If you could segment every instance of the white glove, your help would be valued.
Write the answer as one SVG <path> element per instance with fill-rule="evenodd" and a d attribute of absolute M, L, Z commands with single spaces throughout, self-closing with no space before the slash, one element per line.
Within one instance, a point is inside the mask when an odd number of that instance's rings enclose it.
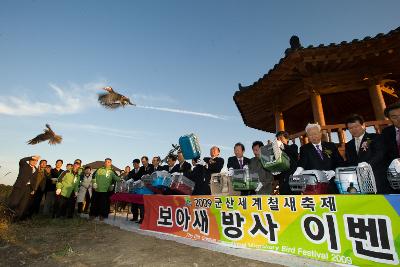
<path fill-rule="evenodd" d="M 98 186 L 97 183 L 93 183 L 93 188 L 96 189 L 97 189 Z"/>
<path fill-rule="evenodd" d="M 335 178 L 335 171 L 331 170 L 327 171 L 323 171 L 325 174 L 328 180 L 331 180 L 334 176 Z"/>
<path fill-rule="evenodd" d="M 305 169 L 301 167 L 297 167 L 296 171 L 293 173 L 293 176 L 296 176 L 301 174 L 304 170 Z"/>
<path fill-rule="evenodd" d="M 366 162 L 360 162 L 359 164 L 358 162 L 358 167 L 367 167 L 370 165 Z"/>
<path fill-rule="evenodd" d="M 202 159 L 198 160 L 197 165 L 199 165 L 206 166 L 207 164 L 203 161 L 205 160 Z"/>
<path fill-rule="evenodd" d="M 248 165 L 244 165 L 243 168 L 244 170 L 248 170 L 249 169 Z"/>
<path fill-rule="evenodd" d="M 284 143 L 283 145 L 282 141 L 278 140 L 276 140 L 276 142 L 278 146 L 280 149 L 284 149 Z"/>
<path fill-rule="evenodd" d="M 282 172 L 272 172 L 271 174 L 275 176 L 280 174 Z"/>
<path fill-rule="evenodd" d="M 398 174 L 399 172 L 400 174 L 400 163 L 399 159 L 394 159 L 391 163 L 389 167 L 390 168 L 394 168 Z"/>
<path fill-rule="evenodd" d="M 229 177 L 233 176 L 234 172 L 234 171 L 231 167 L 228 171 L 227 176 L 231 176 Z"/>
<path fill-rule="evenodd" d="M 61 193 L 61 189 L 57 189 L 56 191 L 56 195 L 60 195 Z"/>

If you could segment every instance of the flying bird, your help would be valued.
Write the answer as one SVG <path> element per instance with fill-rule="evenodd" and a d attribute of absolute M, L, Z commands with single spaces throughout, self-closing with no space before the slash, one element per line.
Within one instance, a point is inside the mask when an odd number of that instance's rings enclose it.
<path fill-rule="evenodd" d="M 46 128 L 48 129 L 44 129 L 44 133 L 38 135 L 34 138 L 28 141 L 28 144 L 33 145 L 37 144 L 41 142 L 49 140 L 49 144 L 51 145 L 60 144 L 62 140 L 62 136 L 58 135 L 56 135 L 52 129 L 51 129 L 49 124 L 46 124 Z"/>
<path fill-rule="evenodd" d="M 106 108 L 111 109 L 115 109 L 119 107 L 124 107 L 127 105 L 132 105 L 137 106 L 131 102 L 129 98 L 114 91 L 112 87 L 104 87 L 106 88 L 102 88 L 108 93 L 100 93 L 98 99 L 99 103 L 105 107 Z"/>

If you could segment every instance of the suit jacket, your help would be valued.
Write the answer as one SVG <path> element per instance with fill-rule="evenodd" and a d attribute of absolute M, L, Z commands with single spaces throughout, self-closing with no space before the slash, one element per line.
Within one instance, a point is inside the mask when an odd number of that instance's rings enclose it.
<path fill-rule="evenodd" d="M 156 171 L 160 171 L 164 170 L 164 167 L 160 165 L 158 165 L 156 169 L 155 167 L 153 170 L 155 172 Z"/>
<path fill-rule="evenodd" d="M 143 166 L 141 166 L 139 171 L 142 176 L 145 175 L 149 175 L 153 173 L 154 171 L 154 166 L 152 164 L 148 164 L 147 168 L 146 168 Z"/>
<path fill-rule="evenodd" d="M 368 133 L 366 132 L 363 137 L 360 143 L 360 145 L 359 152 L 357 153 L 355 145 L 355 138 L 354 138 L 345 144 L 345 148 L 346 164 L 348 166 L 357 166 L 357 164 L 361 162 L 365 162 L 370 163 L 372 158 L 373 158 L 374 152 L 376 153 L 376 145 L 375 147 L 376 142 L 373 142 L 377 139 L 378 135 L 374 133 Z M 365 150 L 362 146 L 363 144 L 366 144 Z"/>
<path fill-rule="evenodd" d="M 213 163 L 210 163 L 211 158 L 210 157 L 206 157 L 202 160 L 204 160 L 204 162 L 208 164 L 208 169 L 207 169 L 210 174 L 215 173 L 220 173 L 224 165 L 224 160 L 223 158 L 217 157 L 213 159 Z"/>
<path fill-rule="evenodd" d="M 344 166 L 344 161 L 337 148 L 335 144 L 331 142 L 321 142 L 323 156 L 322 160 L 312 142 L 304 145 L 300 148 L 300 158 L 298 163 L 298 167 L 302 167 L 306 170 L 319 170 L 323 171 L 332 170 L 334 171 L 338 167 Z M 328 192 L 332 194 L 337 194 L 339 192 L 336 186 L 333 177 L 329 182 L 329 187 Z"/>
<path fill-rule="evenodd" d="M 392 126 L 389 126 L 384 129 L 383 130 L 381 134 L 381 148 L 383 148 L 382 153 L 384 164 L 388 167 L 393 160 L 400 157 L 397 147 L 396 134 L 396 129 L 394 125 L 390 125 Z"/>
<path fill-rule="evenodd" d="M 375 178 L 377 186 L 378 192 L 383 194 L 396 193 L 400 193 L 400 190 L 395 190 L 390 187 L 390 184 L 386 177 L 387 177 L 387 170 L 389 166 L 393 160 L 400 157 L 397 147 L 396 135 L 396 131 L 395 126 L 392 125 L 387 127 L 383 130 L 381 134 L 375 141 L 374 147 L 376 147 L 371 159 L 371 165 L 374 170 Z"/>
<path fill-rule="evenodd" d="M 227 168 L 230 169 L 230 168 L 237 169 L 241 169 L 240 166 L 239 162 L 236 156 L 234 156 L 229 158 L 228 157 L 228 161 Z M 243 166 L 248 165 L 249 165 L 250 161 L 250 159 L 246 157 L 243 157 Z"/>
<path fill-rule="evenodd" d="M 185 161 L 184 161 L 181 166 L 179 162 L 178 164 L 179 168 L 179 172 L 182 173 L 183 173 L 184 176 L 187 176 L 188 172 L 190 172 L 192 168 L 192 165 L 189 163 Z"/>
<path fill-rule="evenodd" d="M 249 169 L 251 173 L 257 173 L 259 177 L 259 181 L 263 184 L 262 185 L 261 189 L 255 194 L 259 195 L 263 195 L 272 194 L 272 182 L 274 178 L 271 172 L 270 172 L 263 168 L 263 167 L 259 158 L 255 157 L 253 157 L 250 161 L 249 165 Z"/>
<path fill-rule="evenodd" d="M 279 193 L 282 195 L 288 195 L 297 194 L 297 192 L 295 192 L 291 191 L 289 183 L 289 178 L 295 171 L 297 167 L 299 154 L 298 151 L 298 146 L 295 144 L 288 145 L 284 144 L 284 146 L 283 151 L 286 153 L 290 160 L 290 166 L 289 170 L 282 172 L 275 177 L 279 180 Z"/>
<path fill-rule="evenodd" d="M 34 169 L 29 165 L 28 161 L 32 159 L 32 157 L 28 157 L 21 159 L 19 162 L 19 173 L 17 178 L 14 184 L 14 187 L 18 188 L 22 188 L 26 186 L 29 181 L 31 189 L 34 189 L 36 186 L 36 179 L 38 172 L 37 168 L 35 166 Z"/>
<path fill-rule="evenodd" d="M 32 214 L 31 209 L 34 199 L 31 193 L 35 188 L 36 186 L 35 182 L 38 171 L 36 167 L 32 168 L 27 161 L 31 160 L 31 157 L 27 157 L 19 160 L 19 173 L 16 182 L 15 182 L 11 193 L 8 199 L 8 204 L 11 209 L 16 211 L 12 218 L 16 220 L 21 219 Z M 29 185 L 26 184 L 29 183 Z"/>
<path fill-rule="evenodd" d="M 171 174 L 177 172 L 179 172 L 180 166 L 179 168 L 179 164 L 175 165 L 171 170 L 169 170 L 169 166 L 168 165 L 164 165 L 163 167 L 163 171 L 164 170 L 170 173 Z"/>
<path fill-rule="evenodd" d="M 210 195 L 211 193 L 210 187 L 208 182 L 206 176 L 207 175 L 205 167 L 201 165 L 197 165 L 195 166 L 194 166 L 193 170 L 189 172 L 187 177 L 191 180 L 195 182 L 195 186 L 192 195 Z"/>
<path fill-rule="evenodd" d="M 136 181 L 140 180 L 143 175 L 140 167 L 139 169 L 136 173 L 135 170 L 136 169 L 131 170 L 128 175 L 128 179 L 134 179 L 132 180 Z M 93 176 L 94 178 L 94 173 Z"/>
<path fill-rule="evenodd" d="M 312 143 L 304 144 L 300 149 L 300 157 L 298 163 L 298 167 L 302 167 L 305 170 L 334 170 L 338 167 L 344 166 L 344 161 L 337 148 L 335 144 L 331 142 L 321 142 L 323 156 L 322 160 L 316 149 Z"/>

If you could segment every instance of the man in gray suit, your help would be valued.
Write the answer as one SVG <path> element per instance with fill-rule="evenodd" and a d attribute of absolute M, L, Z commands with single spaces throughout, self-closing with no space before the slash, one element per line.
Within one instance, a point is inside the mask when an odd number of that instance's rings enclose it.
<path fill-rule="evenodd" d="M 272 173 L 263 168 L 260 159 L 261 152 L 260 148 L 264 145 L 261 141 L 255 141 L 252 145 L 252 149 L 255 156 L 250 160 L 249 169 L 251 173 L 257 173 L 259 176 L 259 180 L 262 185 L 261 189 L 260 186 L 257 191 L 256 189 L 256 194 L 261 195 L 267 195 L 272 194 L 272 185 L 273 177 Z"/>

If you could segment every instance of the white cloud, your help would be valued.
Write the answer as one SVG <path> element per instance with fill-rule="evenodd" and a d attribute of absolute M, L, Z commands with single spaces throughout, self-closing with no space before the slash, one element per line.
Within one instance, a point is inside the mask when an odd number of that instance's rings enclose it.
<path fill-rule="evenodd" d="M 50 82 L 49 86 L 54 92 L 57 99 L 51 103 L 38 101 L 34 101 L 26 97 L 6 96 L 1 96 L 0 101 L 0 114 L 15 116 L 37 116 L 53 114 L 61 115 L 66 114 L 72 114 L 80 112 L 92 106 L 96 106 L 96 99 L 94 91 L 97 91 L 105 85 L 104 83 L 89 83 L 81 86 L 74 84 L 63 87 Z"/>
<path fill-rule="evenodd" d="M 55 98 L 50 102 L 45 102 L 33 100 L 25 96 L 21 97 L 0 95 L 0 114 L 12 116 L 38 116 L 56 114 L 54 115 L 74 114 L 79 113 L 87 109 L 98 106 L 97 99 L 97 95 L 100 89 L 108 85 L 106 82 L 92 82 L 81 85 L 70 83 L 66 86 L 62 86 L 52 83 L 47 84 L 54 93 L 48 95 L 48 99 Z M 165 107 L 158 107 L 150 105 L 139 104 L 135 107 L 139 108 L 155 110 L 165 112 L 177 113 L 187 115 L 205 117 L 214 119 L 225 120 L 231 119 L 231 116 L 224 116 L 210 113 L 187 110 Z M 156 103 L 169 104 L 177 102 L 173 97 L 162 95 L 148 95 L 139 93 L 131 95 L 134 103 Z"/>
<path fill-rule="evenodd" d="M 137 108 L 141 108 L 155 110 L 167 112 L 178 113 L 182 114 L 198 116 L 211 118 L 216 119 L 225 120 L 228 119 L 224 116 L 208 113 L 199 112 L 191 111 L 186 110 L 169 108 L 161 107 L 143 106 L 137 105 Z"/>
<path fill-rule="evenodd" d="M 79 129 L 87 131 L 92 133 L 110 136 L 126 138 L 131 139 L 136 139 L 140 140 L 144 138 L 144 137 L 148 138 L 150 136 L 155 136 L 156 134 L 148 132 L 142 131 L 137 131 L 118 129 L 100 126 L 98 125 L 89 124 L 81 123 L 83 124 L 69 123 L 55 122 L 54 125 L 61 128 L 68 129 L 66 128 L 75 130 Z"/>

